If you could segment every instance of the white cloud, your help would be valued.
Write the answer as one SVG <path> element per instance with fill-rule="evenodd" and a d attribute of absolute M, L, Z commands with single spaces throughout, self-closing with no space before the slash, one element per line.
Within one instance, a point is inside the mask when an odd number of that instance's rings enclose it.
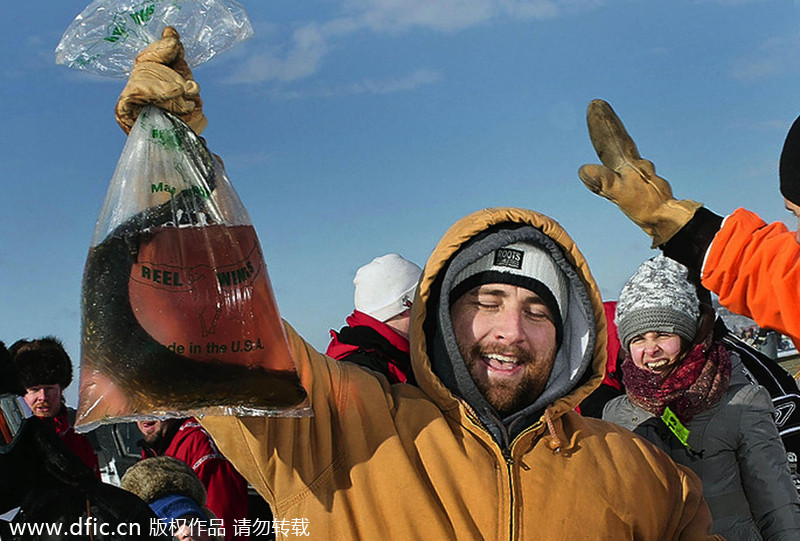
<path fill-rule="evenodd" d="M 328 47 L 325 38 L 318 25 L 312 23 L 299 28 L 294 31 L 288 44 L 284 48 L 273 46 L 252 56 L 240 65 L 227 81 L 233 83 L 246 83 L 275 81 L 282 82 L 289 82 L 306 77 L 316 72 L 321 60 L 325 55 Z"/>
<path fill-rule="evenodd" d="M 560 11 L 557 2 L 533 0 L 535 1 L 512 1 L 502 2 L 506 14 L 512 19 L 520 19 L 524 20 L 535 19 L 545 19 L 552 18 L 558 15 Z"/>
<path fill-rule="evenodd" d="M 397 35 L 418 28 L 444 32 L 454 32 L 496 21 L 513 21 L 550 19 L 561 14 L 591 9 L 603 4 L 604 0 L 353 0 L 345 0 L 340 15 L 330 20 L 310 22 L 296 28 L 281 45 L 264 46 L 261 51 L 240 64 L 228 81 L 232 83 L 256 83 L 265 82 L 290 83 L 315 74 L 336 42 L 358 32 L 371 32 L 375 34 Z M 362 82 L 364 92 L 377 93 L 372 85 L 377 83 Z M 280 39 L 279 32 L 269 32 L 270 40 Z"/>
<path fill-rule="evenodd" d="M 789 36 L 775 37 L 765 42 L 755 51 L 747 55 L 734 60 L 731 64 L 730 74 L 733 78 L 746 81 L 757 81 L 765 77 L 777 74 L 797 71 L 798 59 L 798 51 L 800 47 L 800 37 L 797 33 Z"/>
<path fill-rule="evenodd" d="M 442 77 L 440 73 L 430 70 L 422 69 L 416 71 L 408 76 L 401 78 L 378 81 L 367 80 L 360 84 L 354 86 L 349 93 L 353 94 L 358 93 L 363 93 L 379 95 L 403 91 L 408 91 L 440 81 Z"/>
<path fill-rule="evenodd" d="M 293 90 L 274 90 L 271 97 L 278 99 L 300 99 L 318 97 L 328 98 L 355 95 L 384 95 L 399 92 L 412 91 L 421 87 L 439 82 L 442 78 L 441 73 L 428 69 L 420 69 L 406 76 L 379 80 L 366 79 L 359 82 L 335 88 L 328 88 Z"/>
<path fill-rule="evenodd" d="M 413 27 L 423 27 L 444 30 L 459 30 L 491 19 L 499 3 L 488 0 L 350 0 L 346 5 L 351 17 L 361 22 L 363 26 L 377 32 L 397 32 Z"/>
<path fill-rule="evenodd" d="M 606 0 L 410 0 L 349 0 L 344 7 L 349 17 L 359 21 L 366 27 L 377 32 L 396 32 L 416 27 L 445 31 L 456 31 L 496 20 L 518 20 L 549 19 L 561 14 L 586 10 L 604 4 Z"/>

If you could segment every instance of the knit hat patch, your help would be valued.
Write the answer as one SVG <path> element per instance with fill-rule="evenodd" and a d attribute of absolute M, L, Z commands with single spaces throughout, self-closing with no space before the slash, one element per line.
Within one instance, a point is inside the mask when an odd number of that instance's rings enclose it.
<path fill-rule="evenodd" d="M 688 269 L 680 263 L 666 257 L 659 255 L 643 263 L 623 287 L 616 308 L 615 322 L 618 328 L 620 341 L 625 349 L 629 349 L 630 341 L 638 335 L 648 332 L 663 332 L 677 334 L 689 342 L 693 341 L 698 328 L 699 311 L 699 302 L 695 287 L 688 279 Z"/>
<path fill-rule="evenodd" d="M 422 271 L 420 267 L 397 254 L 392 253 L 375 258 L 369 263 L 359 268 L 353 281 L 355 286 L 354 301 L 355 309 L 380 321 L 384 322 L 410 308 L 413 302 L 418 281 Z"/>

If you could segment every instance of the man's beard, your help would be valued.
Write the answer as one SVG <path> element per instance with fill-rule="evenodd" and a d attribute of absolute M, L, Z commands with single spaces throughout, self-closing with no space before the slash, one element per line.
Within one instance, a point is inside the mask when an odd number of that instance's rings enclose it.
<path fill-rule="evenodd" d="M 532 404 L 535 400 L 540 395 L 546 381 L 538 382 L 535 374 L 530 370 L 535 360 L 530 352 L 518 346 L 483 346 L 478 342 L 469 347 L 465 347 L 459 343 L 459 348 L 468 370 L 477 388 L 491 405 L 503 418 Z M 522 377 L 515 381 L 505 381 L 501 380 L 491 381 L 486 378 L 484 364 L 481 357 L 489 354 L 498 354 L 510 356 L 516 358 L 523 371 Z"/>
<path fill-rule="evenodd" d="M 158 447 L 163 438 L 161 434 L 157 432 L 146 434 L 143 435 L 143 440 L 151 446 L 154 447 Z"/>

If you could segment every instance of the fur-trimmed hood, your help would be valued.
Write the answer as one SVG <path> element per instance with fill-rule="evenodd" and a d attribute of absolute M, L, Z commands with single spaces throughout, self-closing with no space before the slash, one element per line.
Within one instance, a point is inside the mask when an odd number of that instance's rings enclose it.
<path fill-rule="evenodd" d="M 126 471 L 121 480 L 121 487 L 132 492 L 148 503 L 171 494 L 179 494 L 187 496 L 193 500 L 201 507 L 206 507 L 207 491 L 193 470 L 185 463 L 172 457 L 161 456 L 142 460 L 133 465 Z"/>
<path fill-rule="evenodd" d="M 207 492 L 197 475 L 187 464 L 175 458 L 167 456 L 159 456 L 141 460 L 132 466 L 126 471 L 121 480 L 121 487 L 137 496 L 149 504 L 169 495 L 181 495 L 192 499 L 201 509 L 208 519 L 214 519 L 218 518 L 206 506 Z M 223 539 L 213 535 L 211 539 Z"/>

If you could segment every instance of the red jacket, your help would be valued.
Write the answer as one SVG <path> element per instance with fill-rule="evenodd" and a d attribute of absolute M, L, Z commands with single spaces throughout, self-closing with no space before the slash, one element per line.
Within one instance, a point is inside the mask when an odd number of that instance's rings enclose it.
<path fill-rule="evenodd" d="M 414 383 L 409 354 L 409 341 L 386 324 L 362 312 L 355 310 L 346 320 L 347 325 L 338 332 L 330 330 L 331 340 L 325 354 L 337 360 L 344 360 L 370 368 L 385 375 L 390 383 Z"/>
<path fill-rule="evenodd" d="M 607 353 L 606 368 L 606 372 L 601 383 L 612 387 L 617 390 L 622 390 L 622 383 L 620 355 L 621 345 L 618 334 L 618 330 L 615 321 L 615 316 L 617 301 L 604 301 L 603 304 L 606 318 L 607 328 L 607 342 L 606 349 Z"/>
<path fill-rule="evenodd" d="M 98 458 L 88 439 L 84 435 L 76 433 L 72 426 L 69 424 L 67 407 L 63 403 L 58 413 L 52 420 L 56 432 L 67 447 L 83 461 L 94 473 L 97 478 L 101 478 Z"/>
<path fill-rule="evenodd" d="M 767 224 L 754 213 L 740 208 L 727 218 L 711 244 L 703 268 L 702 285 L 717 294 L 721 304 L 733 312 L 750 317 L 760 326 L 772 329 L 789 336 L 796 346 L 800 346 L 800 245 L 795 241 L 795 232 L 790 232 L 784 224 L 779 222 Z"/>
<path fill-rule="evenodd" d="M 250 537 L 246 535 L 234 536 L 235 529 L 235 521 L 239 520 L 240 525 L 248 515 L 247 485 L 245 479 L 236 471 L 228 460 L 220 453 L 211 437 L 194 418 L 189 418 L 180 425 L 163 454 L 180 460 L 186 463 L 194 470 L 207 490 L 207 506 L 216 516 L 224 521 L 225 540 L 246 540 Z M 145 448 L 142 452 L 144 458 L 157 455 L 152 448 Z"/>

